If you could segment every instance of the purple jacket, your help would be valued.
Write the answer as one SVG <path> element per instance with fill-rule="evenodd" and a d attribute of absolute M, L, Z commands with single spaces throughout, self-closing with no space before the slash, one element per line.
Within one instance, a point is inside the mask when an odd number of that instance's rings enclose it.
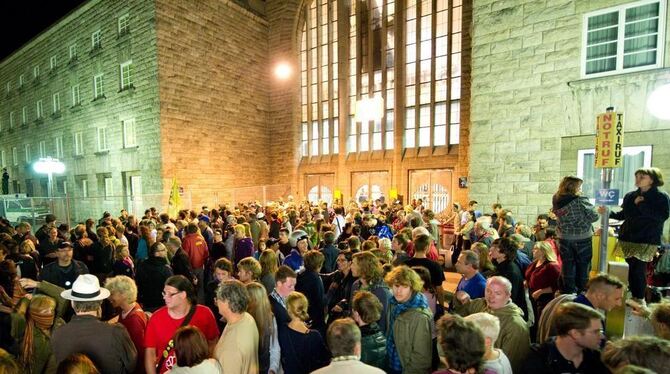
<path fill-rule="evenodd" d="M 253 256 L 254 252 L 254 248 L 253 243 L 251 238 L 244 238 L 239 240 L 238 239 L 235 249 L 234 266 L 235 264 L 235 268 L 239 262 L 244 258 Z"/>

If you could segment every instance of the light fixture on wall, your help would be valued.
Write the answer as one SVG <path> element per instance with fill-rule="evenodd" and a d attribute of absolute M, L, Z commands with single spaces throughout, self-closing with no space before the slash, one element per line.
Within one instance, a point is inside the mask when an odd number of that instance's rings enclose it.
<path fill-rule="evenodd" d="M 666 120 L 670 120 L 670 83 L 667 83 L 658 87 L 652 92 L 648 98 L 647 103 L 647 107 L 650 113 L 654 116 L 660 119 Z"/>
<path fill-rule="evenodd" d="M 278 63 L 277 63 L 274 69 L 274 73 L 275 77 L 281 80 L 285 80 L 289 78 L 292 74 L 292 70 L 291 65 L 285 62 L 280 62 Z"/>
<path fill-rule="evenodd" d="M 356 102 L 355 117 L 355 121 L 364 123 L 369 121 L 373 121 L 381 119 L 383 115 L 383 100 L 380 95 L 376 95 L 369 98 L 362 98 Z"/>
<path fill-rule="evenodd" d="M 53 174 L 61 174 L 65 171 L 65 167 L 64 163 L 55 158 L 49 157 L 41 158 L 33 164 L 33 169 L 36 173 L 41 174 L 46 174 L 48 177 L 48 197 L 53 199 Z"/>

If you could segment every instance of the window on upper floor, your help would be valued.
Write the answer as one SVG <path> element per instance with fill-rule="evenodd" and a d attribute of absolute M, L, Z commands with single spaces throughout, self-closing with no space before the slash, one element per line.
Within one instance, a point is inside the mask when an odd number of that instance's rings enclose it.
<path fill-rule="evenodd" d="M 581 72 L 583 77 L 595 77 L 662 67 L 666 28 L 666 0 L 645 0 L 591 12 L 584 16 L 583 29 Z"/>
<path fill-rule="evenodd" d="M 8 81 L 6 84 L 6 93 L 9 93 L 11 89 L 11 83 Z"/>
<path fill-rule="evenodd" d="M 40 69 L 39 65 L 38 65 L 33 68 L 33 78 L 35 79 L 39 78 L 40 74 Z"/>
<path fill-rule="evenodd" d="M 136 136 L 135 119 L 129 119 L 122 121 L 123 144 L 124 148 L 135 147 L 137 146 Z"/>
<path fill-rule="evenodd" d="M 52 70 L 56 68 L 57 66 L 57 58 L 55 55 L 50 57 L 50 69 Z"/>
<path fill-rule="evenodd" d="M 39 157 L 42 158 L 46 157 L 47 156 L 46 145 L 46 141 L 43 140 L 39 142 Z"/>
<path fill-rule="evenodd" d="M 9 116 L 9 127 L 11 130 L 14 126 L 14 112 L 12 111 L 10 111 Z"/>
<path fill-rule="evenodd" d="M 42 100 L 38 100 L 36 103 L 36 118 L 39 119 L 43 118 L 44 116 L 43 108 L 43 104 Z"/>
<path fill-rule="evenodd" d="M 69 45 L 69 59 L 71 60 L 75 60 L 77 57 L 77 45 L 76 43 Z"/>
<path fill-rule="evenodd" d="M 58 93 L 54 93 L 52 97 L 53 113 L 57 113 L 60 112 L 61 108 L 60 98 L 60 94 L 57 92 Z"/>
<path fill-rule="evenodd" d="M 81 104 L 80 93 L 80 87 L 78 84 L 71 87 L 71 91 L 72 105 L 73 107 Z"/>
<path fill-rule="evenodd" d="M 21 124 L 25 125 L 26 123 L 27 125 L 27 108 L 28 107 L 24 106 L 22 108 L 22 120 Z"/>
<path fill-rule="evenodd" d="M 0 165 L 3 169 L 4 168 L 7 166 L 6 161 L 6 152 L 4 149 L 0 151 Z"/>
<path fill-rule="evenodd" d="M 124 14 L 118 18 L 117 24 L 118 30 L 118 35 L 120 36 L 125 34 L 129 32 L 129 16 L 128 14 Z"/>
<path fill-rule="evenodd" d="M 25 78 L 24 74 L 21 74 L 19 77 L 19 86 L 20 88 L 24 86 L 25 82 Z"/>
<path fill-rule="evenodd" d="M 96 99 L 100 98 L 104 96 L 104 87 L 103 74 L 95 75 L 93 80 L 94 86 L 94 99 Z"/>
<path fill-rule="evenodd" d="M 132 66 L 132 60 L 124 62 L 120 66 L 120 89 L 122 90 L 133 87 Z"/>
<path fill-rule="evenodd" d="M 635 189 L 635 171 L 640 168 L 647 167 L 651 167 L 652 151 L 652 146 L 632 146 L 623 148 L 623 167 L 619 168 L 614 168 L 613 179 L 610 185 L 611 189 L 619 189 L 620 193 L 619 205 L 623 202 L 623 197 L 627 192 Z M 582 190 L 584 195 L 589 197 L 594 202 L 597 191 L 601 188 L 600 175 L 600 169 L 595 169 L 595 149 L 584 149 L 578 151 L 577 176 L 583 180 Z"/>
<path fill-rule="evenodd" d="M 25 160 L 26 164 L 30 164 L 31 160 L 32 162 L 31 145 L 29 144 L 25 144 L 24 148 L 25 150 Z"/>
<path fill-rule="evenodd" d="M 97 129 L 97 140 L 98 152 L 104 152 L 109 150 L 107 139 L 107 128 L 105 127 L 100 127 L 98 128 Z"/>
<path fill-rule="evenodd" d="M 84 147 L 83 138 L 83 132 L 76 132 L 74 135 L 74 155 L 76 156 L 80 156 L 84 154 L 84 150 L 83 145 Z"/>
<path fill-rule="evenodd" d="M 63 148 L 63 136 L 59 136 L 54 139 L 54 141 L 55 157 L 61 159 L 64 157 Z"/>
<path fill-rule="evenodd" d="M 95 31 L 91 34 L 91 47 L 92 49 L 96 49 L 101 47 L 101 31 L 99 30 Z"/>
<path fill-rule="evenodd" d="M 12 147 L 12 162 L 14 166 L 18 166 L 19 161 L 18 160 L 18 151 L 17 147 Z"/>

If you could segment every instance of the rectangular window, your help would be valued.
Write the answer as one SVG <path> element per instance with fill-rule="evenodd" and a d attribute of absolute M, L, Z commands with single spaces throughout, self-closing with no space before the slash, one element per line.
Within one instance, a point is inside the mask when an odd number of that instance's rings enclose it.
<path fill-rule="evenodd" d="M 11 130 L 14 126 L 14 113 L 12 110 L 9 114 L 9 127 Z"/>
<path fill-rule="evenodd" d="M 666 29 L 665 17 L 666 13 L 666 0 L 644 0 L 637 2 L 609 8 L 589 13 L 584 16 L 583 29 L 581 72 L 583 77 L 592 77 L 616 74 L 631 71 L 636 71 L 662 67 L 663 46 Z"/>
<path fill-rule="evenodd" d="M 4 168 L 5 167 L 7 166 L 6 161 L 6 153 L 4 149 L 0 151 L 0 166 Z"/>
<path fill-rule="evenodd" d="M 9 93 L 11 89 L 11 85 L 10 82 L 7 82 L 6 85 L 6 93 Z"/>
<path fill-rule="evenodd" d="M 46 157 L 47 152 L 46 151 L 46 140 L 45 142 L 44 140 L 39 142 L 39 157 L 42 158 Z"/>
<path fill-rule="evenodd" d="M 50 69 L 54 70 L 57 66 L 57 58 L 56 56 L 52 56 L 50 59 Z"/>
<path fill-rule="evenodd" d="M 72 105 L 73 107 L 81 104 L 80 97 L 80 87 L 79 85 L 75 85 L 71 87 Z"/>
<path fill-rule="evenodd" d="M 19 87 L 23 87 L 23 86 L 25 82 L 25 78 L 24 74 L 21 74 L 19 77 Z"/>
<path fill-rule="evenodd" d="M 113 193 L 113 179 L 110 177 L 105 177 L 104 180 L 104 192 L 105 198 L 109 199 L 110 198 L 114 196 Z"/>
<path fill-rule="evenodd" d="M 651 167 L 652 150 L 652 146 L 634 146 L 632 147 L 624 147 L 623 152 L 623 167 L 614 169 L 613 177 L 610 188 L 619 189 L 620 192 L 619 205 L 623 203 L 623 196 L 627 192 L 635 189 L 635 170 L 644 167 Z M 583 180 L 582 190 L 584 195 L 589 197 L 594 203 L 596 194 L 601 185 L 600 178 L 600 170 L 594 168 L 595 160 L 595 149 L 578 150 L 577 176 Z"/>
<path fill-rule="evenodd" d="M 132 75 L 132 60 L 125 62 L 120 65 L 120 74 L 121 90 L 128 88 L 133 86 Z"/>
<path fill-rule="evenodd" d="M 53 113 L 57 113 L 59 112 L 61 108 L 60 103 L 60 97 L 59 93 L 54 93 L 53 96 L 52 100 L 53 104 Z"/>
<path fill-rule="evenodd" d="M 104 74 L 101 74 L 94 76 L 94 99 L 96 99 L 100 98 L 104 96 L 103 75 Z"/>
<path fill-rule="evenodd" d="M 83 134 L 82 132 L 78 132 L 74 134 L 74 154 L 75 156 L 79 156 L 84 154 L 83 143 Z"/>
<path fill-rule="evenodd" d="M 26 164 L 29 164 L 31 162 L 32 158 L 31 152 L 31 148 L 30 144 L 25 144 L 24 148 L 25 150 L 25 158 Z"/>
<path fill-rule="evenodd" d="M 42 100 L 38 100 L 36 103 L 36 118 L 39 119 L 43 118 L 43 104 Z"/>
<path fill-rule="evenodd" d="M 12 147 L 12 158 L 13 164 L 14 166 L 18 166 L 18 152 L 17 147 Z"/>
<path fill-rule="evenodd" d="M 64 157 L 63 154 L 63 140 L 62 136 L 59 136 L 54 139 L 55 145 L 55 157 L 61 159 Z"/>
<path fill-rule="evenodd" d="M 97 129 L 97 139 L 98 151 L 100 152 L 107 151 L 109 150 L 107 142 L 107 129 L 103 127 Z"/>
<path fill-rule="evenodd" d="M 91 34 L 91 47 L 92 49 L 96 49 L 101 47 L 101 32 L 99 29 Z"/>
<path fill-rule="evenodd" d="M 120 16 L 117 23 L 118 27 L 118 33 L 119 35 L 123 35 L 129 32 L 129 16 L 130 15 L 127 14 Z"/>
<path fill-rule="evenodd" d="M 27 107 L 25 106 L 23 107 L 22 108 L 22 124 L 27 124 Z"/>
<path fill-rule="evenodd" d="M 122 121 L 123 133 L 123 140 L 124 148 L 134 147 L 137 146 L 136 138 L 135 119 L 130 119 Z"/>
<path fill-rule="evenodd" d="M 83 198 L 87 198 L 89 196 L 88 189 L 88 180 L 84 179 L 82 180 L 81 181 L 81 188 L 82 196 Z"/>
<path fill-rule="evenodd" d="M 39 78 L 40 72 L 40 70 L 39 65 L 37 66 L 35 66 L 33 70 L 33 78 L 35 79 Z"/>
<path fill-rule="evenodd" d="M 309 138 L 308 137 L 308 124 L 303 122 L 301 126 L 301 154 L 304 158 L 305 157 L 309 156 L 308 149 Z"/>
<path fill-rule="evenodd" d="M 73 60 L 77 58 L 77 47 L 76 43 L 69 46 L 69 56 L 70 60 Z"/>

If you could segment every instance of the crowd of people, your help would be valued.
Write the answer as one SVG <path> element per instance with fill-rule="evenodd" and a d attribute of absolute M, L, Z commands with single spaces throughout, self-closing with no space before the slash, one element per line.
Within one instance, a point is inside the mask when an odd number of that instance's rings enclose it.
<path fill-rule="evenodd" d="M 622 210 L 609 215 L 623 220 L 617 249 L 629 264 L 629 298 L 624 283 L 608 273 L 590 276 L 593 224 L 605 211 L 594 207 L 581 192 L 581 179 L 567 176 L 560 184 L 550 211 L 531 224 L 520 222 L 500 204 L 494 204 L 490 213 L 479 212 L 476 200 L 436 214 L 419 199 L 405 205 L 380 200 L 346 205 L 277 202 L 264 205 L 253 203 L 180 211 L 176 218 L 149 208 L 141 219 L 122 210 L 118 218 L 107 212 L 98 220 L 90 219 L 71 228 L 50 214 L 36 231 L 25 221 L 14 226 L 0 219 L 0 372 L 5 373 L 384 373 L 559 373 L 662 372 L 670 357 L 670 303 L 646 304 L 645 291 L 648 281 L 657 282 L 652 266 L 657 260 L 663 225 L 668 216 L 668 195 L 658 190 L 664 179 L 657 168 L 636 171 L 637 190 L 625 195 Z M 655 335 L 612 340 L 605 335 L 606 313 L 625 301 L 638 316 L 649 320 Z M 455 289 L 445 289 L 445 270 L 462 275 Z"/>

